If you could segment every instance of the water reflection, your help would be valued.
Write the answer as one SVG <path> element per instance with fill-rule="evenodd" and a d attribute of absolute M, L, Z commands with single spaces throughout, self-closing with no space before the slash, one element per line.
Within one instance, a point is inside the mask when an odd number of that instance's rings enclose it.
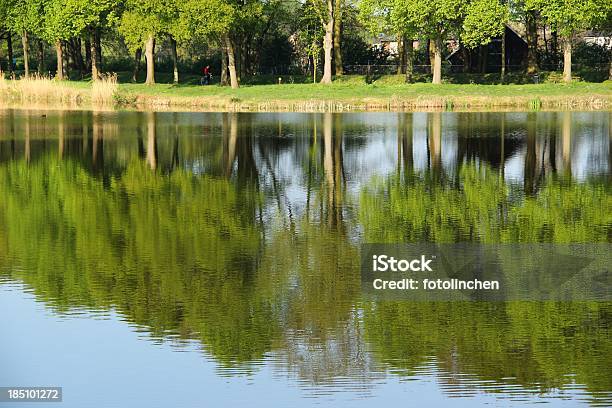
<path fill-rule="evenodd" d="M 610 184 L 610 114 L 600 112 L 411 114 L 207 114 L 2 111 L 0 117 L 0 272 L 4 280 L 23 282 L 58 314 L 116 309 L 125 321 L 157 340 L 197 340 L 220 367 L 220 376 L 256 370 L 262 365 L 273 367 L 318 394 L 337 389 L 367 396 L 370 385 L 396 375 L 410 379 L 435 375 L 442 393 L 465 396 L 493 392 L 512 398 L 569 397 L 606 405 L 611 402 L 612 379 L 607 364 L 611 355 L 609 303 L 415 303 L 365 301 L 360 295 L 358 249 L 361 242 L 610 242 L 612 226 Z"/>

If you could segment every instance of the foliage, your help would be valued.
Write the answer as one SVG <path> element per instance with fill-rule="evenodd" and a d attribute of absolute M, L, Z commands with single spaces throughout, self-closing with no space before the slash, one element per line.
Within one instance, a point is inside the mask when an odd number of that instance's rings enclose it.
<path fill-rule="evenodd" d="M 154 37 L 163 33 L 168 33 L 173 25 L 178 16 L 178 9 L 177 4 L 168 0 L 128 0 L 126 3 L 126 10 L 123 14 L 120 21 L 119 28 L 120 33 L 124 36 L 126 44 L 131 51 L 135 51 L 138 48 L 142 47 L 147 38 L 152 35 Z"/>
<path fill-rule="evenodd" d="M 466 16 L 463 23 L 461 39 L 465 45 L 472 48 L 480 45 L 484 45 L 489 43 L 493 37 L 500 36 L 504 32 L 506 20 L 508 22 L 508 8 L 497 0 L 472 0 L 468 5 L 466 9 Z"/>
<path fill-rule="evenodd" d="M 539 10 L 541 14 L 546 20 L 549 25 L 563 36 L 570 37 L 580 30 L 595 26 L 605 20 L 612 7 L 609 1 L 603 0 L 526 0 L 526 8 Z"/>
<path fill-rule="evenodd" d="M 5 0 L 0 3 L 0 10 L 4 9 L 6 19 L 4 24 L 12 31 L 21 34 L 25 32 L 41 35 L 44 20 L 45 10 L 47 5 L 45 0 Z M 1 10 L 0 15 L 2 15 Z"/>
<path fill-rule="evenodd" d="M 395 26 L 406 27 L 413 27 L 422 37 L 440 40 L 444 40 L 454 33 L 458 33 L 465 10 L 466 2 L 459 0 L 445 0 L 434 2 L 423 2 L 419 0 L 406 0 L 395 3 L 393 18 Z"/>

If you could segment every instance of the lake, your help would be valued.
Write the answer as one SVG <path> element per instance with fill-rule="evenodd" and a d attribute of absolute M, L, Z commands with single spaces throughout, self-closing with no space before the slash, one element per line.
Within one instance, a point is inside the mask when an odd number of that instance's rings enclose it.
<path fill-rule="evenodd" d="M 373 300 L 363 296 L 360 284 L 360 243 L 612 243 L 612 112 L 378 113 L 318 114 L 284 113 L 176 113 L 1 110 L 0 119 L 0 386 L 63 386 L 64 407 L 365 406 L 472 406 L 486 404 L 501 406 L 547 402 L 557 406 L 612 405 L 612 304 L 608 302 L 418 302 Z"/>

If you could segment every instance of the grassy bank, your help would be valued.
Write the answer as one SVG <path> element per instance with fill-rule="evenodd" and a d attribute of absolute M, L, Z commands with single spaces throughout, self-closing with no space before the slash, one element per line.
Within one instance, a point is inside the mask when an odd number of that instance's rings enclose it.
<path fill-rule="evenodd" d="M 33 76 L 19 80 L 7 79 L 0 73 L 0 105 L 16 105 L 20 106 L 72 108 L 85 106 L 98 107 L 114 107 L 117 103 L 117 97 L 120 93 L 116 75 L 108 76 L 94 83 L 83 82 L 57 81 L 43 77 Z"/>
<path fill-rule="evenodd" d="M 570 84 L 484 85 L 468 84 L 452 84 L 434 85 L 425 83 L 405 84 L 398 76 L 384 76 L 369 84 L 360 76 L 349 76 L 336 81 L 331 85 L 304 83 L 292 83 L 257 85 L 244 85 L 235 90 L 217 85 L 201 86 L 192 83 L 147 85 L 127 83 L 108 83 L 92 86 L 90 82 L 80 81 L 68 81 L 60 83 L 47 80 L 25 80 L 15 81 L 3 80 L 0 84 L 0 92 L 5 98 L 24 103 L 39 102 L 85 105 L 94 103 L 126 107 L 162 109 L 261 111 L 335 111 L 441 109 L 452 110 L 497 108 L 532 109 L 612 109 L 612 82 L 598 83 L 577 82 Z"/>

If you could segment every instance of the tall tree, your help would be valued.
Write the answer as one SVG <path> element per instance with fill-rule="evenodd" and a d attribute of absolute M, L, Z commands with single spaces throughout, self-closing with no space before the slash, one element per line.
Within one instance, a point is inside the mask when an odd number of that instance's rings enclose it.
<path fill-rule="evenodd" d="M 321 83 L 328 84 L 332 82 L 332 56 L 333 44 L 334 20 L 334 10 L 335 12 L 334 0 L 325 0 L 326 7 L 325 12 L 321 14 L 322 23 L 325 29 L 325 33 L 323 42 L 324 58 L 324 69 Z"/>
<path fill-rule="evenodd" d="M 10 0 L 6 2 L 7 11 L 7 24 L 10 30 L 20 35 L 22 40 L 25 77 L 28 77 L 30 73 L 29 65 L 30 59 L 30 34 L 40 35 L 43 20 L 44 10 L 44 0 Z"/>
<path fill-rule="evenodd" d="M 236 18 L 236 10 L 233 5 L 224 0 L 210 0 L 205 2 L 198 0 L 187 0 L 182 2 L 178 6 L 178 18 L 174 23 L 170 31 L 173 38 L 179 42 L 186 42 L 194 39 L 207 40 L 214 43 L 215 42 L 224 48 L 229 60 L 230 81 L 232 88 L 238 88 L 239 85 L 236 72 L 235 56 L 232 42 L 229 33 Z"/>
<path fill-rule="evenodd" d="M 75 9 L 82 10 L 83 16 L 83 23 L 85 26 L 83 35 L 89 39 L 88 44 L 90 48 L 91 62 L 91 72 L 92 80 L 99 80 L 101 73 L 102 56 L 101 53 L 101 37 L 104 29 L 118 24 L 118 14 L 120 10 L 121 0 L 71 0 L 77 3 Z"/>
<path fill-rule="evenodd" d="M 323 62 L 323 75 L 320 82 L 323 84 L 330 84 L 332 81 L 332 65 L 334 38 L 335 19 L 336 7 L 335 2 L 340 0 L 311 0 L 312 9 L 319 19 L 323 27 L 324 32 L 323 39 L 323 53 L 324 57 Z"/>
<path fill-rule="evenodd" d="M 83 9 L 73 0 L 69 1 L 65 0 L 48 0 L 45 8 L 43 37 L 50 43 L 55 45 L 57 58 L 57 65 L 56 76 L 58 80 L 63 80 L 67 74 L 67 64 L 65 58 L 66 47 L 65 41 L 81 34 L 86 26 Z"/>
<path fill-rule="evenodd" d="M 378 35 L 382 32 L 393 33 L 397 35 L 398 45 L 401 44 L 401 50 L 399 58 L 400 69 L 398 73 L 405 73 L 405 79 L 407 83 L 412 82 L 413 70 L 413 40 L 418 34 L 416 26 L 408 21 L 407 21 L 403 3 L 403 0 L 364 0 L 359 3 L 359 19 L 371 35 Z"/>
<path fill-rule="evenodd" d="M 533 74 L 537 73 L 539 69 L 538 62 L 538 25 L 540 16 L 538 0 L 527 0 L 518 7 L 522 11 L 526 32 L 526 39 L 528 48 L 527 55 L 527 74 Z"/>
<path fill-rule="evenodd" d="M 43 75 L 45 70 L 44 53 L 44 43 L 42 39 L 38 39 L 37 44 L 37 57 L 38 61 L 37 70 L 39 76 Z"/>
<path fill-rule="evenodd" d="M 343 71 L 343 62 L 341 49 L 342 27 L 342 23 L 344 7 L 344 0 L 335 0 L 334 17 L 333 49 L 334 69 L 336 76 L 342 76 L 344 72 Z"/>
<path fill-rule="evenodd" d="M 168 33 L 178 17 L 178 4 L 169 0 L 128 0 L 126 3 L 126 10 L 123 14 L 120 21 L 119 28 L 120 33 L 124 36 L 125 41 L 129 49 L 134 52 L 144 44 L 147 71 L 145 84 L 150 85 L 155 84 L 155 56 L 156 40 L 160 35 Z"/>
<path fill-rule="evenodd" d="M 462 0 L 445 0 L 425 2 L 421 0 L 396 1 L 397 12 L 394 17 L 398 23 L 408 27 L 413 27 L 423 36 L 431 40 L 431 49 L 433 56 L 433 76 L 432 83 L 437 84 L 441 84 L 442 64 L 442 52 L 445 45 L 445 41 L 453 34 L 459 31 L 466 5 L 466 1 Z"/>
<path fill-rule="evenodd" d="M 541 15 L 552 29 L 561 35 L 562 39 L 564 59 L 563 60 L 563 78 L 565 82 L 571 82 L 572 78 L 572 45 L 576 33 L 580 31 L 593 27 L 604 22 L 612 6 L 611 2 L 606 0 L 529 0 L 527 4 L 532 8 L 539 10 Z"/>

